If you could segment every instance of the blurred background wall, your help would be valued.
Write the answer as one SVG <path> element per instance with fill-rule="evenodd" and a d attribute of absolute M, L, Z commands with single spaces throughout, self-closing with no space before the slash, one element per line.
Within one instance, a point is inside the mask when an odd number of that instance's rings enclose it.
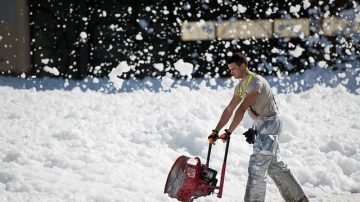
<path fill-rule="evenodd" d="M 31 65 L 30 62 L 30 45 L 29 41 L 30 37 L 29 30 L 29 14 L 27 1 L 23 0 L 0 0 L 0 71 L 2 74 L 17 75 L 24 73 L 29 73 Z"/>
<path fill-rule="evenodd" d="M 202 0 L 186 1 L 156 0 L 28 0 L 0 0 L 0 53 L 1 75 L 20 75 L 24 72 L 28 76 L 54 76 L 66 78 L 81 79 L 89 75 L 97 77 L 105 76 L 122 61 L 135 66 L 130 72 L 123 74 L 124 78 L 152 76 L 157 77 L 170 73 L 175 77 L 181 77 L 172 65 L 180 59 L 194 64 L 193 77 L 225 77 L 229 76 L 225 61 L 231 52 L 241 51 L 249 56 L 251 69 L 262 74 L 271 74 L 300 72 L 305 69 L 314 67 L 331 68 L 352 68 L 359 63 L 360 18 L 359 13 L 360 8 L 357 1 L 347 0 L 318 1 L 304 0 L 287 1 L 283 0 L 255 1 Z"/>

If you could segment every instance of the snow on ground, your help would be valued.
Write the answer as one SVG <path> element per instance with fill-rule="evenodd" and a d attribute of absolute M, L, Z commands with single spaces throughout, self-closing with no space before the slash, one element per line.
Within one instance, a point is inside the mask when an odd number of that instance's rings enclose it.
<path fill-rule="evenodd" d="M 217 122 L 222 110 L 232 96 L 233 88 L 225 86 L 214 89 L 201 85 L 195 90 L 182 85 L 165 92 L 161 91 L 135 90 L 131 92 L 107 93 L 92 90 L 82 91 L 79 86 L 68 90 L 55 89 L 51 90 L 21 89 L 3 85 L 0 88 L 0 201 L 171 201 L 175 201 L 162 193 L 168 173 L 175 159 L 181 155 L 198 156 L 205 161 L 207 150 L 207 137 Z M 276 97 L 284 124 L 283 133 L 281 137 L 281 157 L 288 165 L 312 201 L 360 201 L 360 96 L 355 92 L 350 92 L 344 86 L 329 87 L 315 85 L 308 90 L 297 93 L 290 92 L 286 93 L 279 92 Z M 241 134 L 251 125 L 251 120 L 246 116 L 243 122 L 234 133 L 230 147 L 224 192 L 222 201 L 242 201 L 246 187 L 248 158 L 252 150 Z M 213 149 L 211 167 L 219 171 L 223 157 L 224 145 L 219 141 Z M 266 201 L 283 201 L 273 182 L 269 179 Z M 200 199 L 197 201 L 220 201 L 215 195 Z"/>

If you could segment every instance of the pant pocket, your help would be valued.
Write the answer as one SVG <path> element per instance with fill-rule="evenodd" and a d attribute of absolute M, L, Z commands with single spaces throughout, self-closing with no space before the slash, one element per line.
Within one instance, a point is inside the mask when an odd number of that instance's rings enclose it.
<path fill-rule="evenodd" d="M 276 137 L 271 138 L 269 135 L 263 134 L 259 134 L 255 141 L 254 146 L 254 153 L 260 153 L 264 155 L 275 155 L 277 150 L 277 142 L 275 139 Z"/>

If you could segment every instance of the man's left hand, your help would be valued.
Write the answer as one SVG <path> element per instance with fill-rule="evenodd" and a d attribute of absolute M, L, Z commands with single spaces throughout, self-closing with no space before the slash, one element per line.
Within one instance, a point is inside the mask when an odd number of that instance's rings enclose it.
<path fill-rule="evenodd" d="M 229 138 L 232 133 L 227 129 L 226 128 L 224 133 L 220 135 L 220 138 L 224 141 L 222 142 L 226 142 L 228 138 Z"/>

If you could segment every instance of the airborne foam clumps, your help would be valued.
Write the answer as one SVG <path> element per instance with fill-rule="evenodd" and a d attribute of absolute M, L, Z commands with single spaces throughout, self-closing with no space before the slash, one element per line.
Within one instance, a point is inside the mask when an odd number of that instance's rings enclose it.
<path fill-rule="evenodd" d="M 59 76 L 60 74 L 59 70 L 55 67 L 44 66 L 44 71 L 48 72 L 56 76 Z"/>
<path fill-rule="evenodd" d="M 161 85 L 163 90 L 166 91 L 170 90 L 172 85 L 174 82 L 175 81 L 171 78 L 171 74 L 167 73 L 162 79 L 161 81 Z"/>
<path fill-rule="evenodd" d="M 193 71 L 193 64 L 185 62 L 181 59 L 179 60 L 175 63 L 174 64 L 175 69 L 178 71 L 179 71 L 180 75 L 184 76 L 188 76 L 188 78 L 190 78 L 193 76 L 191 75 Z"/>
<path fill-rule="evenodd" d="M 297 46 L 296 47 L 294 50 L 290 51 L 289 51 L 291 55 L 293 55 L 295 57 L 300 57 L 305 49 L 301 48 L 303 47 Z"/>
<path fill-rule="evenodd" d="M 114 86 L 116 89 L 120 89 L 122 87 L 124 80 L 118 77 L 122 76 L 122 74 L 130 71 L 131 69 L 131 68 L 127 63 L 126 61 L 121 61 L 118 66 L 111 71 L 108 76 L 109 76 L 110 82 L 112 82 Z"/>

